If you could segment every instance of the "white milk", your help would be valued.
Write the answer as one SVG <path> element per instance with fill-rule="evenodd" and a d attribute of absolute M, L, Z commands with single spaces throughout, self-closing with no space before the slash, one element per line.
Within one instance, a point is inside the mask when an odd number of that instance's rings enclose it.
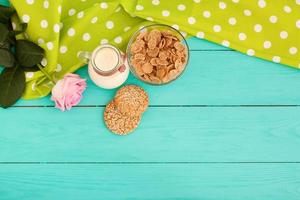
<path fill-rule="evenodd" d="M 129 73 L 129 66 L 126 59 L 122 58 L 121 54 L 123 54 L 115 47 L 111 45 L 103 45 L 95 49 L 91 56 L 88 68 L 89 75 L 92 81 L 98 86 L 102 88 L 108 89 L 112 89 L 120 86 L 127 80 Z"/>
<path fill-rule="evenodd" d="M 114 49 L 109 47 L 104 47 L 95 52 L 94 58 L 94 62 L 97 68 L 105 72 L 112 70 L 119 64 L 119 56 L 118 52 Z"/>

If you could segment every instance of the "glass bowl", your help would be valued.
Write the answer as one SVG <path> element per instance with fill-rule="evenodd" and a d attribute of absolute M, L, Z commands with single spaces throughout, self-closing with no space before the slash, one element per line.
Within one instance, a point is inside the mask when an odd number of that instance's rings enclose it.
<path fill-rule="evenodd" d="M 131 38 L 128 44 L 126 52 L 130 69 L 130 70 L 134 76 L 143 82 L 153 85 L 164 85 L 172 82 L 177 79 L 182 75 L 186 68 L 188 64 L 189 60 L 189 48 L 187 43 L 183 35 L 179 31 L 172 27 L 167 25 L 161 24 L 152 24 L 154 25 L 149 25 L 142 28 L 135 32 Z M 183 51 L 181 47 L 182 52 L 184 52 L 186 56 L 179 59 L 180 65 L 176 63 L 177 68 L 175 68 L 175 62 L 173 68 L 171 66 L 176 58 L 176 54 L 172 54 L 175 58 L 171 59 L 170 57 L 167 57 L 167 62 L 170 64 L 164 65 L 160 65 L 156 63 L 158 67 L 156 65 L 152 65 L 154 70 L 150 74 L 146 74 L 142 75 L 146 70 L 142 70 L 142 67 L 145 63 L 145 61 L 137 61 L 133 54 L 131 50 L 132 46 L 140 35 L 140 34 L 145 33 L 150 33 L 152 30 L 167 31 L 173 35 L 170 36 L 175 36 L 181 45 L 178 45 L 184 47 Z M 151 40 L 147 36 L 141 40 L 146 43 L 143 47 L 142 54 L 150 59 L 153 56 L 149 56 L 147 52 L 149 50 L 147 42 Z M 172 50 L 165 47 L 167 49 L 159 48 L 159 52 L 166 50 L 167 51 Z M 174 48 L 173 52 L 180 52 L 175 49 Z M 158 69 L 160 69 L 159 74 L 159 79 L 158 76 Z M 168 43 L 172 46 L 175 43 Z M 171 55 L 170 52 L 165 55 Z M 136 66 L 133 65 L 134 62 L 139 64 L 135 64 Z M 174 39 L 170 41 L 176 42 Z M 161 74 L 165 74 L 164 78 Z M 166 38 L 164 40 L 170 40 Z M 158 59 L 158 53 L 157 57 Z"/>

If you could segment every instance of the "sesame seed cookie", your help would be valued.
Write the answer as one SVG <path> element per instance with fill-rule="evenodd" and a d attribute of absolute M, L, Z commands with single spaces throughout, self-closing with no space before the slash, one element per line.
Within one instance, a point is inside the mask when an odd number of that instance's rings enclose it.
<path fill-rule="evenodd" d="M 142 88 L 135 85 L 128 85 L 121 88 L 121 89 L 117 91 L 114 101 L 117 109 L 123 114 L 131 116 L 140 116 L 148 107 L 149 103 L 149 99 L 147 94 Z"/>
<path fill-rule="evenodd" d="M 108 129 L 112 132 L 118 135 L 126 135 L 130 133 L 137 128 L 138 125 L 141 119 L 141 115 L 137 116 L 131 116 L 125 115 L 120 112 L 116 108 L 115 101 L 113 100 L 107 105 L 105 110 L 104 113 L 104 121 Z"/>

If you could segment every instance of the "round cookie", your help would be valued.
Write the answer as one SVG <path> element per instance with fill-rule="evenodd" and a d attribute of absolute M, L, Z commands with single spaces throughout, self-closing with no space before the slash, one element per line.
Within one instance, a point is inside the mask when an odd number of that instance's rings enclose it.
<path fill-rule="evenodd" d="M 135 116 L 139 116 L 144 112 L 145 112 L 149 104 L 149 99 L 147 94 L 142 88 L 135 85 L 127 85 L 118 90 L 114 98 L 115 104 L 118 110 L 122 113 L 126 115 Z"/>
<path fill-rule="evenodd" d="M 141 116 L 135 116 L 133 117 L 125 115 L 119 112 L 116 108 L 114 101 L 111 101 L 106 107 L 105 111 L 104 112 L 104 121 L 108 129 L 112 132 L 119 135 L 126 135 L 130 133 L 135 129 L 136 129 L 141 119 Z"/>

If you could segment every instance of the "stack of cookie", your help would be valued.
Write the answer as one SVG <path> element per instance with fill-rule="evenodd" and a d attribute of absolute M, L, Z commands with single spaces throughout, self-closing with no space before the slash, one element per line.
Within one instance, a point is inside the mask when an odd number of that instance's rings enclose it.
<path fill-rule="evenodd" d="M 140 122 L 142 115 L 148 107 L 149 103 L 149 99 L 147 93 L 141 88 L 135 85 L 127 85 L 118 90 L 115 97 L 112 101 L 108 103 L 104 112 L 104 121 L 108 129 L 112 132 L 119 135 L 126 135 L 130 133 L 137 128 Z"/>

